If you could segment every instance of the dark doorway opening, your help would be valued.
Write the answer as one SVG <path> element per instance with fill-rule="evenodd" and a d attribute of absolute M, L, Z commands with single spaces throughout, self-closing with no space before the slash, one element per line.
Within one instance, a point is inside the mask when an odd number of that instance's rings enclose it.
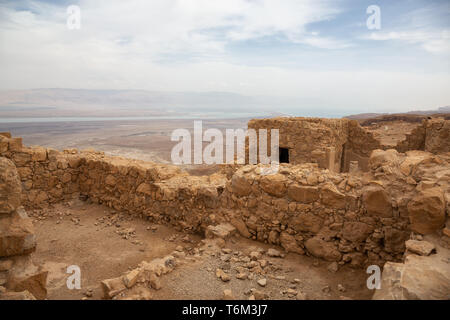
<path fill-rule="evenodd" d="M 289 149 L 285 148 L 279 148 L 279 163 L 289 163 Z"/>

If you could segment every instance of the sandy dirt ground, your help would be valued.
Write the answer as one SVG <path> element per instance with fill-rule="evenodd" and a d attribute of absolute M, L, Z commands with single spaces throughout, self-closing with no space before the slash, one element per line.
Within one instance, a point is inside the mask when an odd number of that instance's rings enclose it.
<path fill-rule="evenodd" d="M 366 286 L 367 275 L 360 269 L 352 269 L 345 266 L 334 272 L 328 270 L 329 263 L 311 257 L 292 254 L 288 254 L 283 257 L 265 257 L 267 264 L 263 274 L 248 274 L 248 278 L 243 280 L 235 278 L 249 253 L 256 250 L 265 251 L 272 246 L 239 237 L 229 240 L 224 248 L 214 251 L 198 253 L 198 249 L 202 244 L 202 235 L 187 235 L 169 227 L 154 224 L 142 218 L 128 215 L 100 205 L 88 204 L 77 199 L 45 210 L 29 211 L 29 215 L 33 218 L 36 229 L 38 245 L 33 257 L 34 261 L 49 270 L 48 281 L 48 299 L 103 299 L 103 294 L 100 284 L 102 280 L 117 277 L 134 268 L 141 262 L 165 256 L 177 249 L 187 256 L 185 260 L 170 273 L 161 278 L 162 289 L 152 291 L 153 299 L 222 299 L 224 289 L 231 289 L 237 299 L 248 299 L 253 289 L 261 290 L 270 299 L 296 299 L 295 292 L 302 292 L 309 299 L 370 299 L 373 293 Z M 68 275 L 67 267 L 71 265 L 78 265 L 81 271 L 81 289 L 68 290 L 66 283 Z M 224 282 L 215 276 L 218 268 L 230 275 L 231 281 Z M 267 286 L 261 287 L 256 281 L 263 279 L 267 279 Z"/>
<path fill-rule="evenodd" d="M 376 139 L 377 139 L 384 145 L 395 146 L 399 142 L 405 139 L 407 134 L 412 133 L 410 132 L 421 124 L 419 123 L 413 123 L 401 121 L 389 121 L 383 122 L 376 123 L 370 126 L 366 127 L 369 131 L 373 132 Z"/>
<path fill-rule="evenodd" d="M 171 163 L 171 149 L 179 142 L 171 141 L 171 134 L 176 129 L 186 129 L 193 132 L 194 120 L 153 120 L 127 121 L 121 120 L 119 121 L 99 121 L 39 123 L 0 123 L 0 132 L 5 131 L 11 132 L 13 136 L 22 137 L 24 145 L 37 145 L 54 148 L 60 150 L 72 148 L 76 148 L 81 150 L 91 148 L 113 155 L 135 159 L 164 163 Z M 227 129 L 247 129 L 248 118 L 228 119 L 202 120 L 203 131 L 209 128 L 216 128 L 223 131 Z"/>

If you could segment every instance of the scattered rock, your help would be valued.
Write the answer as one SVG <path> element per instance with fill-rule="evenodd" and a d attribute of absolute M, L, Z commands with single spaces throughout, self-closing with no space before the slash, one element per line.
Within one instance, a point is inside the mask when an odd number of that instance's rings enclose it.
<path fill-rule="evenodd" d="M 0 300 L 36 300 L 36 299 L 29 291 L 25 290 L 26 291 L 18 292 L 11 292 L 11 291 L 0 294 Z"/>
<path fill-rule="evenodd" d="M 236 276 L 237 279 L 244 280 L 248 278 L 248 275 L 245 273 L 238 273 Z"/>
<path fill-rule="evenodd" d="M 392 205 L 390 197 L 387 194 L 383 187 L 371 185 L 373 186 L 364 187 L 363 192 L 363 203 L 369 215 L 388 218 L 392 217 Z"/>
<path fill-rule="evenodd" d="M 305 246 L 308 251 L 313 255 L 319 258 L 324 259 L 328 261 L 339 261 L 341 258 L 341 253 L 337 249 L 333 243 L 325 241 L 318 237 L 314 237 L 309 239 L 305 242 Z"/>
<path fill-rule="evenodd" d="M 384 266 L 381 281 L 381 288 L 375 291 L 373 298 L 375 300 L 448 300 L 450 291 L 450 274 L 449 261 L 445 261 L 439 252 L 436 254 L 428 256 L 410 255 L 406 256 L 404 263 L 387 262 Z"/>
<path fill-rule="evenodd" d="M 130 288 L 135 285 L 140 274 L 140 270 L 138 269 L 134 269 L 123 277 L 123 281 L 126 287 L 129 288 Z"/>
<path fill-rule="evenodd" d="M 205 231 L 205 236 L 207 239 L 211 239 L 216 237 L 219 238 L 224 239 L 224 240 L 229 238 L 235 234 L 236 232 L 236 228 L 232 225 L 228 223 L 224 223 L 216 226 L 212 226 L 212 225 L 208 226 Z"/>
<path fill-rule="evenodd" d="M 264 279 L 261 279 L 257 281 L 258 285 L 261 285 L 259 286 L 265 287 L 267 283 L 267 279 L 263 278 Z"/>
<path fill-rule="evenodd" d="M 149 284 L 151 287 L 152 288 L 156 290 L 160 290 L 162 286 L 160 280 L 158 276 L 152 273 L 149 279 Z"/>
<path fill-rule="evenodd" d="M 225 289 L 223 292 L 223 300 L 235 300 L 235 297 L 233 295 L 231 290 L 229 289 Z"/>
<path fill-rule="evenodd" d="M 254 252 L 251 252 L 249 256 L 250 256 L 250 259 L 255 261 L 259 259 L 261 256 L 262 255 L 258 252 L 256 251 L 252 251 Z"/>
<path fill-rule="evenodd" d="M 327 270 L 332 273 L 336 273 L 338 271 L 339 267 L 338 263 L 336 262 L 332 262 L 332 263 L 328 265 Z"/>
<path fill-rule="evenodd" d="M 434 250 L 435 252 L 435 245 L 431 243 L 426 241 L 409 240 L 405 242 L 406 248 L 407 250 L 411 252 L 419 255 L 426 256 L 430 255 Z"/>
<path fill-rule="evenodd" d="M 227 282 L 231 280 L 231 277 L 227 274 L 221 269 L 216 269 L 216 274 L 217 278 L 221 279 L 223 282 Z"/>
<path fill-rule="evenodd" d="M 126 287 L 122 278 L 123 277 L 117 277 L 119 278 L 115 278 L 104 280 L 101 283 L 101 284 L 105 299 L 111 299 L 120 293 L 126 290 Z"/>
<path fill-rule="evenodd" d="M 254 300 L 264 300 L 269 298 L 267 294 L 261 291 L 254 289 L 252 289 L 252 295 L 254 298 Z"/>
<path fill-rule="evenodd" d="M 282 247 L 288 252 L 293 252 L 301 255 L 305 254 L 304 250 L 298 245 L 294 237 L 286 232 L 282 232 L 280 235 L 280 242 Z"/>
<path fill-rule="evenodd" d="M 429 234 L 443 227 L 445 222 L 445 204 L 442 190 L 439 188 L 430 188 L 422 191 L 410 201 L 407 206 L 411 225 L 411 230 L 421 234 Z"/>
<path fill-rule="evenodd" d="M 267 255 L 270 257 L 282 257 L 281 251 L 280 253 L 278 250 L 271 248 L 269 248 L 267 252 Z"/>

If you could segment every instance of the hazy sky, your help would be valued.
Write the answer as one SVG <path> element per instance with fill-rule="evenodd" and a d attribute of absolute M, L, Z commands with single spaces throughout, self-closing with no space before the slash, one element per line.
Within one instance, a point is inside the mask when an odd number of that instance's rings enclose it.
<path fill-rule="evenodd" d="M 239 93 L 251 96 L 268 96 L 283 97 L 286 108 L 296 107 L 323 108 L 363 112 L 394 112 L 415 109 L 432 109 L 450 104 L 450 1 L 386 0 L 351 0 L 347 1 L 335 0 L 166 0 L 8 1 L 0 1 L 0 89 L 60 88 L 113 89 L 139 89 L 173 91 L 222 91 Z M 370 15 L 365 12 L 369 5 L 378 5 L 381 10 L 381 30 L 369 30 L 365 22 Z M 77 5 L 81 10 L 81 27 L 78 31 L 67 28 L 68 5 Z"/>

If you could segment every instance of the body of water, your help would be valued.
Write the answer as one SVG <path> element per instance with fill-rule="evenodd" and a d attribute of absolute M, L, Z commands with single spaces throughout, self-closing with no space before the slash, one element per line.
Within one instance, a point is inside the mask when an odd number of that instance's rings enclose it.
<path fill-rule="evenodd" d="M 0 118 L 0 123 L 35 123 L 58 122 L 75 122 L 98 121 L 127 121 L 150 120 L 175 120 L 179 119 L 183 120 L 196 119 L 200 120 L 215 119 L 237 119 L 241 118 L 264 117 L 268 117 L 271 115 L 260 113 L 259 114 L 253 113 L 209 113 L 205 114 L 198 114 L 175 116 L 155 116 L 133 117 L 22 117 Z"/>

